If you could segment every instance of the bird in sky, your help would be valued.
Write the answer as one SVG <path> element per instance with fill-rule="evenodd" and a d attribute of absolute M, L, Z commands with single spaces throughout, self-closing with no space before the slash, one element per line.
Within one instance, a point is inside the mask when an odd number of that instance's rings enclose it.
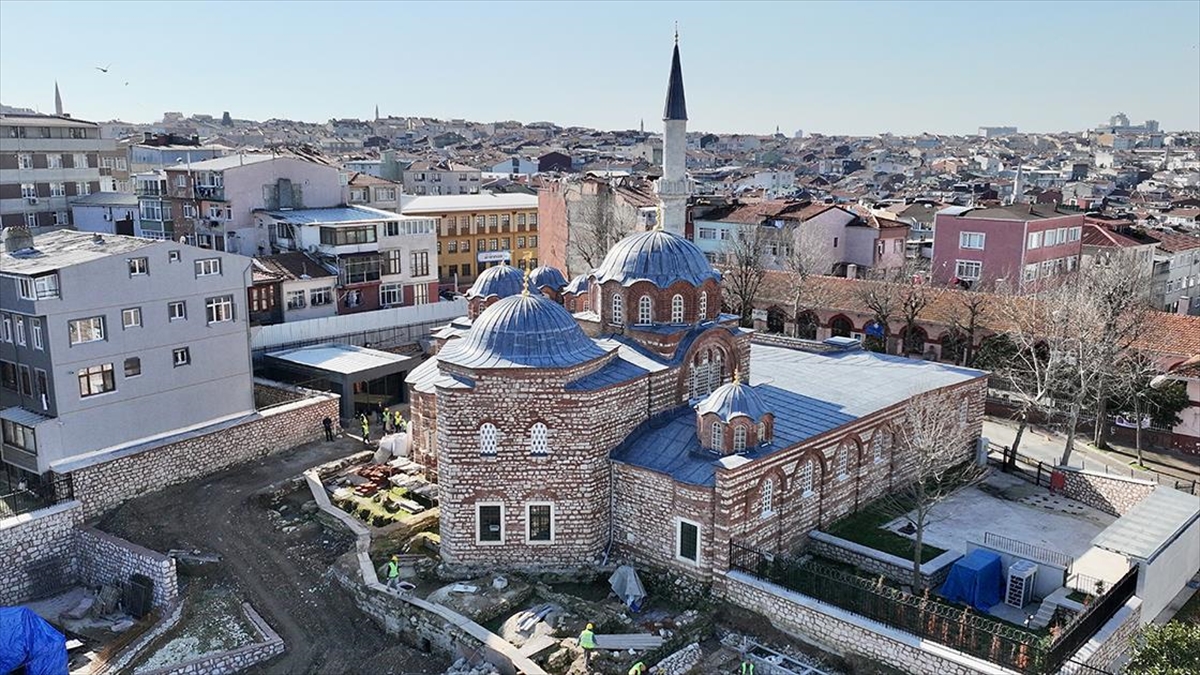
<path fill-rule="evenodd" d="M 95 67 L 95 69 L 104 73 L 108 73 L 109 69 L 110 69 L 112 64 L 111 63 L 106 66 L 102 68 L 98 66 Z"/>

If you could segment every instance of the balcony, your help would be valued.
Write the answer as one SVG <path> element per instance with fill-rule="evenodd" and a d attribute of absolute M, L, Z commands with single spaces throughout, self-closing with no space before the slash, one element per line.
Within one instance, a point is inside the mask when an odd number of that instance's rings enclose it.
<path fill-rule="evenodd" d="M 225 201 L 224 186 L 202 185 L 197 185 L 194 189 L 196 199 Z"/>

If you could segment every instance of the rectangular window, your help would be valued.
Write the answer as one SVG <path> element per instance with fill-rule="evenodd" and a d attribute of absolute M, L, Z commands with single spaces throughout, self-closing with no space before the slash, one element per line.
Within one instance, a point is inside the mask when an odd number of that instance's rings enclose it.
<path fill-rule="evenodd" d="M 73 156 L 73 168 L 87 168 L 87 158 L 85 153 L 75 153 Z M 111 157 L 105 157 L 104 160 L 111 160 Z"/>
<path fill-rule="evenodd" d="M 17 315 L 14 319 L 14 329 L 16 344 L 20 346 L 26 346 L 26 340 L 24 318 Z"/>
<path fill-rule="evenodd" d="M 429 256 L 428 251 L 415 251 L 411 253 L 411 262 L 412 276 L 416 277 L 429 275 Z"/>
<path fill-rule="evenodd" d="M 348 227 L 320 227 L 320 244 L 337 246 L 373 243 L 377 241 L 376 227 L 372 226 Z"/>
<path fill-rule="evenodd" d="M 234 320 L 234 308 L 232 295 L 227 295 L 206 299 L 206 315 L 208 324 L 228 322 Z"/>
<path fill-rule="evenodd" d="M 423 284 L 412 285 L 413 295 L 413 300 L 414 304 L 425 304 L 429 302 L 428 289 L 428 285 Z"/>
<path fill-rule="evenodd" d="M 59 292 L 58 277 L 57 273 L 52 273 L 33 278 L 33 289 L 35 298 L 39 300 L 44 299 L 53 299 L 59 297 Z M 26 281 L 22 278 L 22 282 Z"/>
<path fill-rule="evenodd" d="M 288 291 L 286 295 L 287 310 L 296 310 L 305 308 L 306 304 L 306 293 L 303 289 L 298 291 Z"/>
<path fill-rule="evenodd" d="M 28 153 L 20 153 L 18 156 L 18 168 L 23 170 L 32 169 L 32 155 Z"/>
<path fill-rule="evenodd" d="M 63 158 L 61 154 L 47 154 L 47 168 L 54 169 L 59 169 L 63 168 Z"/>
<path fill-rule="evenodd" d="M 503 508 L 503 504 L 477 504 L 477 543 L 504 543 Z"/>
<path fill-rule="evenodd" d="M 504 237 L 501 241 L 501 250 L 511 250 L 511 237 Z"/>
<path fill-rule="evenodd" d="M 69 345 L 76 345 L 90 342 L 101 341 L 105 339 L 105 321 L 103 316 L 72 320 L 68 322 Z"/>
<path fill-rule="evenodd" d="M 132 258 L 128 259 L 128 266 L 130 276 L 148 275 L 148 259 L 144 257 L 140 257 L 138 258 Z"/>
<path fill-rule="evenodd" d="M 391 249 L 383 252 L 384 262 L 384 269 L 383 274 L 394 275 L 400 275 L 402 272 L 402 259 L 403 251 L 399 249 Z"/>
<path fill-rule="evenodd" d="M 553 542 L 553 507 L 551 503 L 536 503 L 527 505 L 527 542 Z"/>
<path fill-rule="evenodd" d="M 1080 240 L 1081 236 L 1081 227 L 1072 227 L 1069 231 L 1069 241 L 1076 241 Z"/>
<path fill-rule="evenodd" d="M 471 277 L 471 264 L 462 264 L 462 277 Z"/>
<path fill-rule="evenodd" d="M 35 369 L 35 376 L 37 387 L 37 392 L 42 404 L 43 410 L 48 409 L 48 402 L 50 397 L 50 393 L 48 381 L 48 375 L 46 371 L 41 369 Z"/>
<path fill-rule="evenodd" d="M 1028 234 L 1027 243 L 1027 249 L 1036 249 L 1042 247 L 1043 236 L 1043 232 L 1033 232 Z"/>
<path fill-rule="evenodd" d="M 27 183 L 25 184 L 21 184 L 21 197 L 26 199 L 33 198 L 37 196 L 35 183 Z"/>
<path fill-rule="evenodd" d="M 535 234 L 535 236 L 529 236 L 529 247 L 534 248 L 538 247 L 538 238 Z"/>
<path fill-rule="evenodd" d="M 78 380 L 81 399 L 115 390 L 114 366 L 110 363 L 78 370 Z"/>
<path fill-rule="evenodd" d="M 309 296 L 309 301 L 312 306 L 318 306 L 327 305 L 332 303 L 333 293 L 332 288 L 328 287 L 324 288 L 311 290 Z"/>
<path fill-rule="evenodd" d="M 536 226 L 538 222 L 538 217 L 537 213 L 530 213 L 529 216 L 529 221 L 531 225 Z"/>
<path fill-rule="evenodd" d="M 403 284 L 382 284 L 379 291 L 380 297 L 380 304 L 383 306 L 397 306 L 402 304 L 403 300 Z"/>
<path fill-rule="evenodd" d="M 181 251 L 177 250 L 172 250 L 168 252 L 168 258 L 169 262 L 181 262 Z"/>
<path fill-rule="evenodd" d="M 0 387 L 17 392 L 17 371 L 16 364 L 8 361 L 0 361 Z"/>
<path fill-rule="evenodd" d="M 2 316 L 2 332 L 0 335 L 4 342 L 12 343 L 14 341 L 13 336 L 12 325 L 11 318 L 7 315 Z"/>
<path fill-rule="evenodd" d="M 380 259 L 374 256 L 347 259 L 344 263 L 341 274 L 342 284 L 352 284 L 379 281 L 381 268 Z"/>
<path fill-rule="evenodd" d="M 90 194 L 90 184 L 87 182 L 81 181 L 76 183 L 76 189 L 77 195 L 81 196 L 85 196 Z"/>
<path fill-rule="evenodd" d="M 677 541 L 676 550 L 678 559 L 698 564 L 699 560 L 699 524 L 679 519 L 677 523 Z"/>
<path fill-rule="evenodd" d="M 487 218 L 487 222 L 489 230 L 497 227 L 498 223 L 498 215 L 489 215 Z"/>
<path fill-rule="evenodd" d="M 35 213 L 24 213 L 25 224 L 27 228 L 34 228 L 38 227 L 38 215 Z"/>
<path fill-rule="evenodd" d="M 44 349 L 42 329 L 42 324 L 40 318 L 30 318 L 30 325 L 32 345 L 34 349 L 40 350 Z"/>
<path fill-rule="evenodd" d="M 981 271 L 982 264 L 978 261 L 974 261 L 958 260 L 956 266 L 956 277 L 961 280 L 971 281 L 980 279 Z"/>
<path fill-rule="evenodd" d="M 1023 272 L 1023 281 L 1028 282 L 1036 280 L 1038 273 L 1038 264 L 1034 263 L 1025 266 Z"/>
<path fill-rule="evenodd" d="M 22 395 L 32 397 L 34 394 L 32 377 L 30 367 L 26 365 L 19 365 L 20 381 L 20 392 Z"/>
<path fill-rule="evenodd" d="M 526 224 L 526 215 L 520 212 L 517 216 L 517 225 L 520 227 L 524 227 Z"/>
<path fill-rule="evenodd" d="M 51 183 L 50 186 L 51 191 L 50 194 L 51 197 L 62 197 L 66 196 L 65 183 L 58 182 L 60 183 Z"/>
<path fill-rule="evenodd" d="M 186 319 L 186 301 L 168 302 L 169 318 L 170 321 L 181 320 Z"/>
<path fill-rule="evenodd" d="M 142 326 L 142 316 L 140 308 L 130 308 L 122 310 L 122 320 L 123 328 L 139 327 Z"/>
<path fill-rule="evenodd" d="M 188 365 L 191 363 L 190 358 L 190 352 L 188 347 L 179 348 L 173 349 L 173 366 L 178 367 Z"/>
<path fill-rule="evenodd" d="M 10 446 L 31 454 L 36 454 L 36 446 L 34 429 L 8 420 L 3 420 L 2 425 L 2 435 L 3 443 Z"/>
<path fill-rule="evenodd" d="M 965 249 L 969 249 L 984 250 L 985 234 L 976 232 L 960 232 L 959 247 Z"/>
<path fill-rule="evenodd" d="M 52 213 L 52 224 L 55 226 L 65 226 L 70 224 L 69 219 L 69 213 L 66 211 L 57 211 Z"/>
<path fill-rule="evenodd" d="M 196 277 L 212 276 L 221 274 L 221 258 L 209 258 L 205 259 L 196 260 L 194 264 Z"/>
<path fill-rule="evenodd" d="M 124 360 L 124 374 L 126 378 L 141 376 L 141 366 L 139 357 L 131 357 Z"/>

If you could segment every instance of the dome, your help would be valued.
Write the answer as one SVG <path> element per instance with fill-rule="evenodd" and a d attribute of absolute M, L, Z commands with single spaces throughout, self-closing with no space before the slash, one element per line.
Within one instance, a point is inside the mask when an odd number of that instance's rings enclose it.
<path fill-rule="evenodd" d="M 484 298 L 491 296 L 502 298 L 520 294 L 524 287 L 524 276 L 523 272 L 507 264 L 500 264 L 482 271 L 466 294 L 467 299 L 479 297 Z"/>
<path fill-rule="evenodd" d="M 585 335 L 570 313 L 558 304 L 537 293 L 521 293 L 500 300 L 483 311 L 473 323 L 471 329 L 461 338 L 450 342 L 437 354 L 440 361 L 471 368 L 511 368 L 515 367 L 558 368 L 575 366 L 605 355 L 605 351 Z"/>
<path fill-rule="evenodd" d="M 549 287 L 557 291 L 562 291 L 567 284 L 565 277 L 559 269 L 549 266 L 539 266 L 531 271 L 529 277 L 529 285 L 531 289 L 539 289 L 545 287 Z"/>
<path fill-rule="evenodd" d="M 623 286 L 628 286 L 638 281 L 647 280 L 659 288 L 665 288 L 678 281 L 682 280 L 697 287 L 709 279 L 719 279 L 719 274 L 712 266 L 698 247 L 680 236 L 663 230 L 654 230 L 628 236 L 617 243 L 610 249 L 600 266 L 593 273 L 598 283 L 616 280 Z"/>
<path fill-rule="evenodd" d="M 587 293 L 590 287 L 590 282 L 587 275 L 579 275 L 570 281 L 568 285 L 565 287 L 564 292 L 578 295 L 583 293 Z"/>
<path fill-rule="evenodd" d="M 695 407 L 697 414 L 702 416 L 709 413 L 716 413 L 725 423 L 738 416 L 746 416 L 756 423 L 760 421 L 769 411 L 753 388 L 736 380 L 717 388 Z"/>

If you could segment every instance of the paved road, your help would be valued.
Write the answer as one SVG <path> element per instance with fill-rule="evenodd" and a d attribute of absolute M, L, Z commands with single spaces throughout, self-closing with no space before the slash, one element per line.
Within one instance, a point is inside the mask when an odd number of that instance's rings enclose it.
<path fill-rule="evenodd" d="M 193 548 L 220 553 L 224 558 L 213 573 L 236 586 L 286 643 L 286 654 L 251 672 L 276 674 L 333 673 L 411 674 L 443 672 L 449 662 L 402 646 L 361 612 L 343 594 L 339 585 L 324 574 L 332 562 L 352 546 L 349 536 L 326 533 L 317 522 L 309 520 L 294 531 L 285 533 L 272 521 L 270 512 L 256 496 L 256 492 L 310 467 L 362 449 L 360 443 L 344 437 L 333 444 L 313 443 L 253 464 L 130 501 L 102 521 L 100 528 L 152 549 Z"/>

